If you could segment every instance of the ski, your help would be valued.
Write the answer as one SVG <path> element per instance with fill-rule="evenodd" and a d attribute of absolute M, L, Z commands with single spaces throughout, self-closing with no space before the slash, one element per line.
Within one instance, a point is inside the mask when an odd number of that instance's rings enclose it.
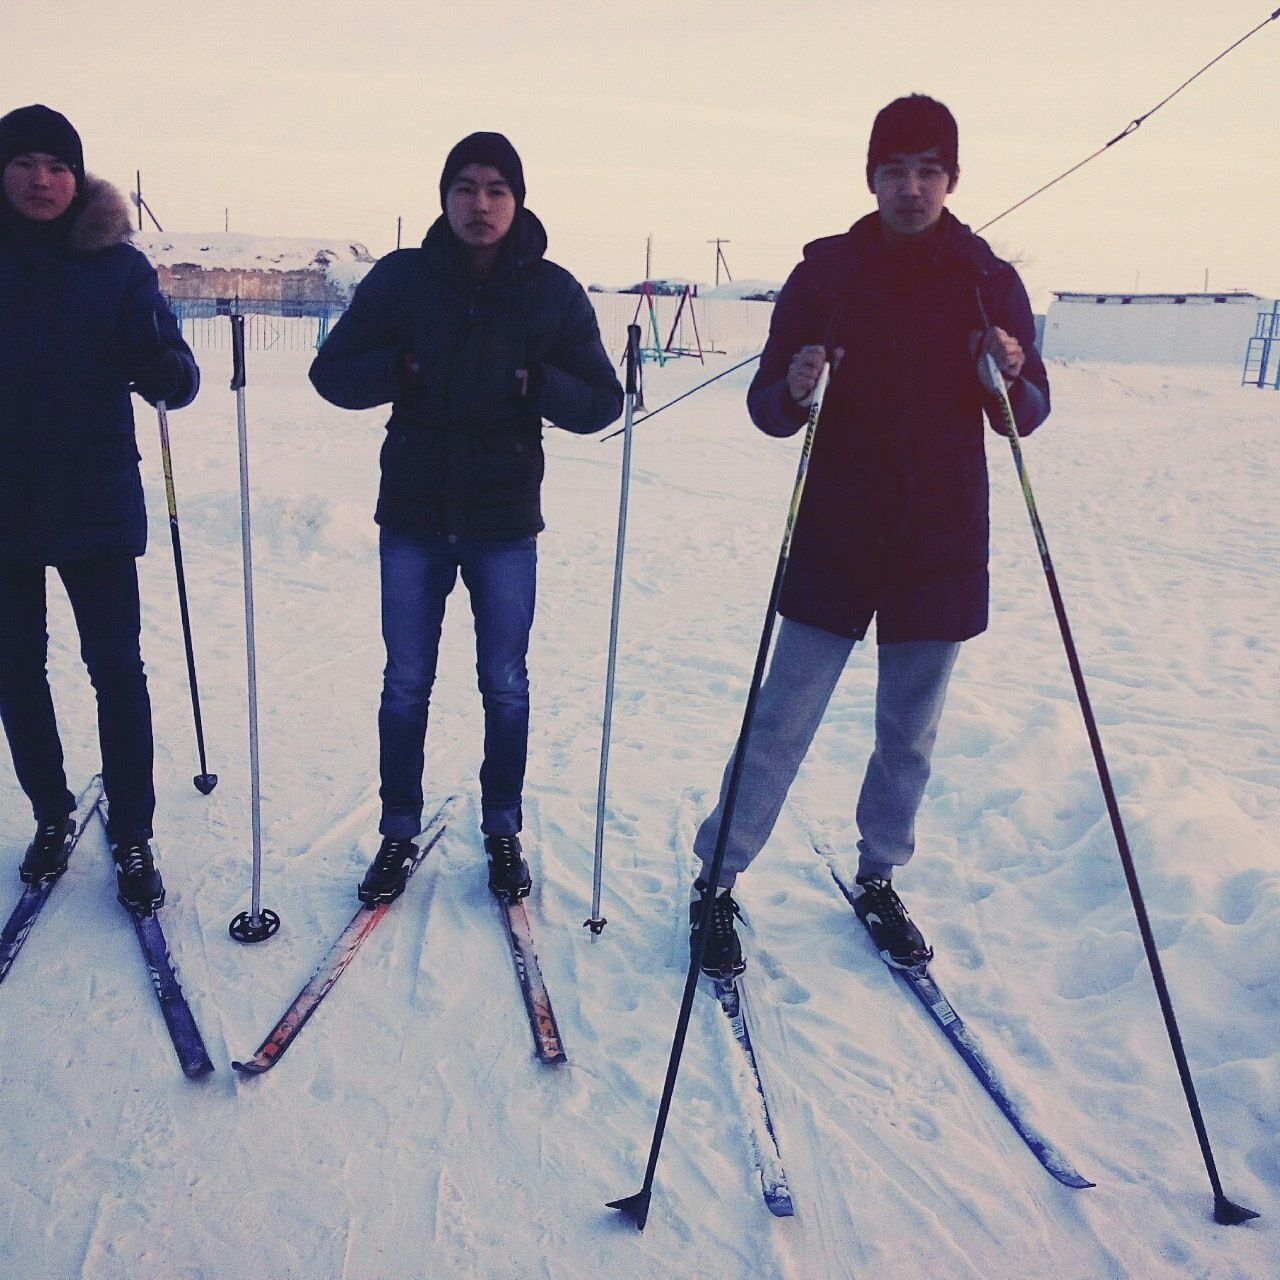
<path fill-rule="evenodd" d="M 61 875 L 53 880 L 37 886 L 28 884 L 0 934 L 0 982 L 4 979 L 53 889 L 60 879 Z M 102 780 L 101 775 L 95 775 L 78 798 L 74 813 L 75 829 L 70 839 L 72 853 L 86 827 L 103 799 Z"/>
<path fill-rule="evenodd" d="M 1045 1169 L 1062 1184 L 1077 1189 L 1089 1188 L 1096 1185 L 1080 1175 L 1064 1154 L 1030 1124 L 1022 1114 L 962 1019 L 925 968 L 907 970 L 885 965 L 904 982 L 957 1051 L 978 1081 Z M 856 895 L 828 860 L 832 876 L 845 899 L 852 905 Z"/>
<path fill-rule="evenodd" d="M 568 1061 L 552 1007 L 549 994 L 538 962 L 530 923 L 523 898 L 513 903 L 497 898 L 506 926 L 516 975 L 524 1001 L 537 1057 L 546 1064 L 559 1064 Z"/>
<path fill-rule="evenodd" d="M 190 1078 L 197 1079 L 209 1074 L 214 1068 L 189 1005 L 180 985 L 166 941 L 156 913 L 141 916 L 129 912 L 173 1046 L 184 1074 Z"/>
<path fill-rule="evenodd" d="M 745 988 L 739 978 L 710 978 L 720 1007 L 728 1020 L 734 1038 L 741 1049 L 751 1086 L 748 1105 L 755 1114 L 749 1128 L 749 1136 L 765 1202 L 771 1213 L 780 1217 L 794 1216 L 794 1208 L 769 1107 L 751 1037 Z"/>
<path fill-rule="evenodd" d="M 277 1063 L 349 964 L 362 944 L 394 903 L 379 903 L 360 907 L 303 988 L 252 1056 L 244 1061 L 233 1061 L 231 1065 L 237 1073 L 252 1076 L 263 1074 Z M 422 843 L 408 871 L 410 878 L 447 829 L 446 811 L 453 797 L 448 797 L 423 827 L 430 835 Z"/>
<path fill-rule="evenodd" d="M 214 1070 L 194 1017 L 180 984 L 164 934 L 155 911 L 144 917 L 125 907 L 126 912 L 131 919 L 158 1003 L 183 1073 L 193 1079 L 201 1078 Z M 105 831 L 109 813 L 108 803 L 102 799 L 95 809 Z"/>

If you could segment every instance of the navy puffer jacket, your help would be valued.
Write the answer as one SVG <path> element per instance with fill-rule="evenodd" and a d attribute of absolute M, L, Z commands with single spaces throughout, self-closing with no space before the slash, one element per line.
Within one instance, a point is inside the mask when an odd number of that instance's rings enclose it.
<path fill-rule="evenodd" d="M 988 613 L 988 486 L 983 416 L 987 398 L 977 378 L 970 336 L 984 328 L 983 314 L 1020 341 L 1027 361 L 1009 393 L 1021 436 L 1033 430 L 1049 413 L 1046 371 L 1034 345 L 1034 323 L 1027 296 L 1015 270 L 946 210 L 936 231 L 914 242 L 889 245 L 881 235 L 877 213 L 860 220 L 844 235 L 812 242 L 778 298 L 769 338 L 747 398 L 751 417 L 767 434 L 789 435 L 799 430 L 807 416 L 786 391 L 790 358 L 805 344 L 845 349 L 843 359 L 831 378 L 820 418 L 780 599 L 780 612 L 787 617 L 847 637 L 862 638 L 875 615 L 878 642 L 967 639 L 986 629 Z"/>
<path fill-rule="evenodd" d="M 186 386 L 168 405 L 176 410 L 193 400 L 199 385 L 198 367 L 158 289 L 155 271 L 144 256 L 128 242 L 129 210 L 117 189 L 89 176 L 61 228 L 31 228 L 0 198 L 0 420 L 0 558 L 50 565 L 109 554 L 141 555 L 145 551 L 147 526 L 130 390 L 135 373 L 167 348 L 179 354 Z"/>
<path fill-rule="evenodd" d="M 521 208 L 491 273 L 481 281 L 468 276 L 457 242 L 443 216 L 432 226 L 419 249 L 398 250 L 379 261 L 365 278 L 312 364 L 310 378 L 322 397 L 343 408 L 360 409 L 391 402 L 376 519 L 395 532 L 510 539 L 537 533 L 544 527 L 539 496 L 544 469 L 542 421 L 580 434 L 600 430 L 621 415 L 623 392 L 600 339 L 596 317 L 584 290 L 566 270 L 544 259 L 547 238 L 536 216 Z M 528 371 L 528 391 L 523 395 L 515 372 Z"/>

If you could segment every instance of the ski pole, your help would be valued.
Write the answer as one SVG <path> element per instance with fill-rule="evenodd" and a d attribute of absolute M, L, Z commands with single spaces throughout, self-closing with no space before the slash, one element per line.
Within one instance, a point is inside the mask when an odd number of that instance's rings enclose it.
<path fill-rule="evenodd" d="M 995 396 L 1003 431 L 1008 437 L 1084 722 L 1146 955 L 1177 1068 L 1214 1195 L 1214 1220 L 1221 1224 L 1234 1225 L 1256 1218 L 1260 1215 L 1229 1200 L 1223 1190 L 1153 934 L 1092 708 L 1022 453 L 1016 422 L 1003 377 L 993 357 L 987 352 L 981 363 L 983 385 Z"/>
<path fill-rule="evenodd" d="M 209 772 L 207 766 L 193 646 L 174 486 L 166 402 L 162 399 L 156 403 L 162 454 L 162 459 L 178 596 L 188 672 L 196 741 L 201 772 L 193 778 L 194 785 L 204 795 L 210 794 L 218 782 L 217 775 Z"/>
<path fill-rule="evenodd" d="M 251 910 L 235 916 L 228 927 L 232 939 L 245 943 L 262 941 L 274 935 L 281 925 L 277 913 L 260 908 L 261 834 L 256 669 L 247 433 L 245 399 L 244 316 L 239 314 L 229 316 L 232 328 L 233 372 L 231 387 L 236 393 L 245 610 L 248 706 L 251 788 L 252 858 Z"/>
<path fill-rule="evenodd" d="M 648 413 L 640 421 L 641 425 L 664 410 L 704 389 L 708 386 L 731 373 L 759 359 L 764 352 L 758 352 L 724 370 Z M 601 442 L 609 440 L 624 432 L 627 428 L 625 422 L 623 427 L 602 437 Z"/>
<path fill-rule="evenodd" d="M 638 394 L 637 371 L 639 360 L 640 327 L 632 323 L 627 330 L 624 415 L 624 437 L 616 550 L 602 730 L 595 835 L 595 857 L 591 916 L 584 924 L 596 938 L 608 922 L 600 915 L 603 860 L 603 835 L 618 632 L 630 478 L 633 418 Z"/>
<path fill-rule="evenodd" d="M 647 1219 L 657 1163 L 677 1077 L 708 934 L 713 901 L 723 861 L 756 706 L 774 628 L 781 588 L 789 557 L 794 525 L 799 509 L 830 370 L 830 363 L 824 365 L 810 404 L 805 436 L 741 725 L 729 773 L 713 857 L 705 875 L 691 956 L 642 1189 L 638 1193 L 607 1204 L 625 1213 L 642 1231 Z"/>

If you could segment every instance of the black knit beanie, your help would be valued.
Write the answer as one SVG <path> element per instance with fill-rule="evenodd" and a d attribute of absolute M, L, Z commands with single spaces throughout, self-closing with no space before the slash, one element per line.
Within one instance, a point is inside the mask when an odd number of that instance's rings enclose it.
<path fill-rule="evenodd" d="M 892 101 L 880 111 L 874 121 L 869 142 L 866 172 L 868 187 L 874 187 L 874 171 L 888 156 L 896 154 L 909 155 L 937 148 L 943 166 L 954 183 L 958 175 L 958 129 L 953 115 L 945 105 L 926 95 L 914 94 Z"/>
<path fill-rule="evenodd" d="M 526 191 L 521 160 L 517 152 L 505 136 L 498 132 L 474 132 L 456 144 L 446 158 L 440 181 L 440 191 L 442 208 L 449 188 L 459 172 L 469 164 L 489 165 L 498 170 L 509 185 L 518 206 L 524 206 Z"/>
<path fill-rule="evenodd" d="M 78 133 L 65 116 L 45 106 L 37 104 L 13 110 L 0 119 L 0 171 L 19 154 L 42 153 L 50 155 L 65 163 L 75 175 L 77 193 L 82 189 L 84 181 L 84 164 L 82 144 Z"/>

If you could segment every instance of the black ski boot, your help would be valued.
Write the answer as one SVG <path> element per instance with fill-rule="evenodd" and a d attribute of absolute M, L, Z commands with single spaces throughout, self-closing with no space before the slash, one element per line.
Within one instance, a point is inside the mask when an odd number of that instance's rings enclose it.
<path fill-rule="evenodd" d="M 895 967 L 905 969 L 923 969 L 933 958 L 933 949 L 927 945 L 920 931 L 910 918 L 904 905 L 888 880 L 875 876 L 857 877 L 856 883 L 862 892 L 854 901 L 855 912 L 868 930 L 883 959 Z"/>
<path fill-rule="evenodd" d="M 715 979 L 728 979 L 745 972 L 746 964 L 734 925 L 735 917 L 741 920 L 741 911 L 727 888 L 719 891 L 713 898 L 709 923 L 709 931 L 700 966 L 703 973 Z M 693 888 L 696 895 L 690 903 L 690 952 L 696 949 L 698 938 L 697 926 L 701 908 L 701 896 L 706 886 L 705 882 L 700 878 L 695 880 Z"/>
<path fill-rule="evenodd" d="M 161 877 L 155 866 L 151 848 L 145 840 L 113 845 L 112 855 L 117 877 L 118 900 L 129 910 L 138 916 L 148 916 L 164 903 L 165 892 Z"/>
<path fill-rule="evenodd" d="M 519 838 L 514 835 L 491 835 L 484 838 L 484 847 L 489 859 L 489 888 L 498 897 L 512 904 L 527 896 L 531 887 L 531 873 L 528 865 L 522 856 L 522 848 Z"/>
<path fill-rule="evenodd" d="M 63 819 L 40 824 L 24 856 L 20 869 L 20 878 L 23 883 L 34 886 L 55 882 L 65 870 L 70 855 L 71 841 L 76 829 L 74 820 L 68 816 Z"/>
<path fill-rule="evenodd" d="M 417 847 L 411 840 L 386 838 L 382 842 L 357 891 L 360 901 L 370 906 L 392 902 L 402 894 L 405 888 L 411 867 L 418 851 Z"/>

